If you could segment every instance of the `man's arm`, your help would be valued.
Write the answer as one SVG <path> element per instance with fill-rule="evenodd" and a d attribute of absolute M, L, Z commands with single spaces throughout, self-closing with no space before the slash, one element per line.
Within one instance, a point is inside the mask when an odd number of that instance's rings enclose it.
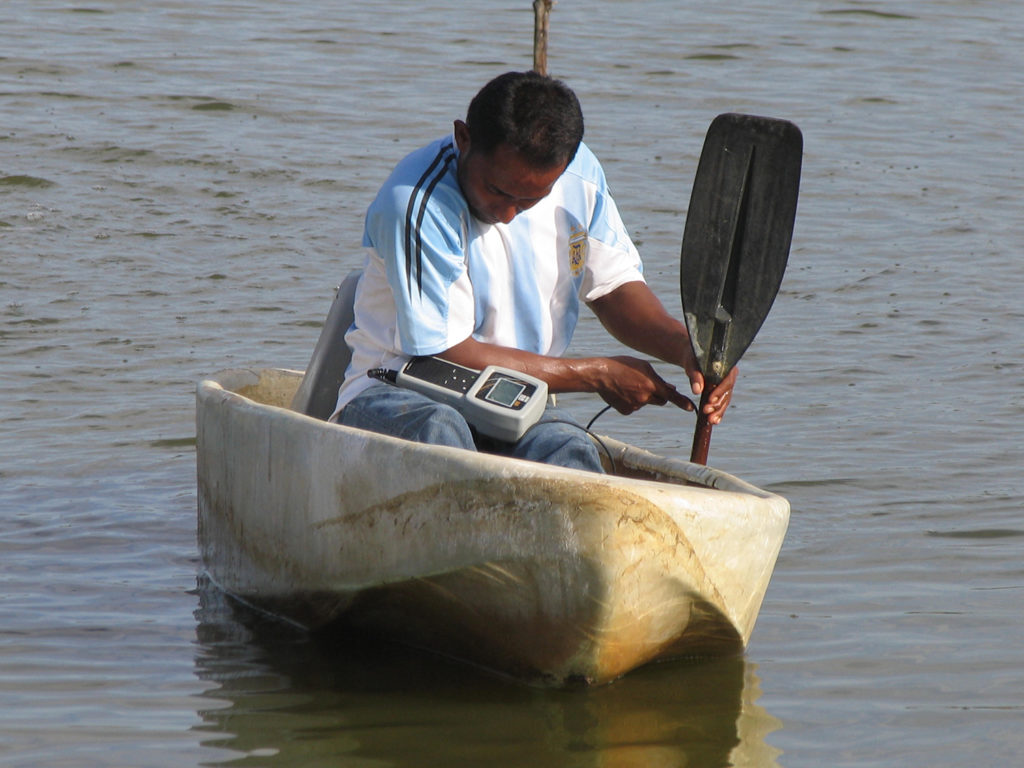
<path fill-rule="evenodd" d="M 490 364 L 510 367 L 544 380 L 552 392 L 595 392 L 621 413 L 630 413 L 647 404 L 663 405 L 669 402 L 687 410 L 693 410 L 692 402 L 672 385 L 661 378 L 648 362 L 629 356 L 570 358 L 551 357 L 480 342 L 470 337 L 439 355 L 452 362 L 479 370 Z M 695 394 L 700 392 L 703 380 L 693 357 L 685 327 L 669 315 L 647 286 L 640 281 L 624 285 L 591 305 L 603 324 L 617 339 L 641 352 L 682 366 L 687 373 Z M 735 377 L 733 372 L 716 390 L 706 409 L 713 423 L 718 423 L 727 405 Z"/>
<path fill-rule="evenodd" d="M 692 402 L 659 376 L 647 362 L 629 356 L 573 358 L 551 357 L 481 342 L 471 337 L 438 355 L 449 361 L 478 370 L 492 364 L 512 368 L 544 380 L 552 393 L 575 392 L 595 392 L 621 413 L 628 414 L 647 404 L 663 405 L 671 402 L 687 410 L 693 410 Z"/>

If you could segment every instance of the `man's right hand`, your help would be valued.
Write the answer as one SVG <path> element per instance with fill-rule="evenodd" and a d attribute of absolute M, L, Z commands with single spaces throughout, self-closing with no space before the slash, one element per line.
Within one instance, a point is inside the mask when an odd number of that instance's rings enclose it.
<path fill-rule="evenodd" d="M 603 359 L 607 362 L 605 375 L 599 383 L 597 391 L 604 401 L 623 414 L 629 414 L 646 405 L 663 405 L 671 403 L 687 411 L 695 411 L 696 407 L 692 400 L 677 390 L 675 386 L 664 380 L 648 362 L 629 356 L 617 356 Z"/>

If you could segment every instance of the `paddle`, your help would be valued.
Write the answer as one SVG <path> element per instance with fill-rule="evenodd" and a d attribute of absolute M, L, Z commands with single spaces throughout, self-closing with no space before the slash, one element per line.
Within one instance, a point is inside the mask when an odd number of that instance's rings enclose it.
<path fill-rule="evenodd" d="M 696 173 L 682 241 L 680 280 L 683 311 L 693 350 L 705 380 L 690 461 L 706 464 L 712 428 L 702 409 L 714 387 L 728 375 L 754 338 L 767 315 L 779 289 L 786 266 L 797 205 L 802 153 L 802 136 L 796 125 L 783 120 L 730 113 L 717 116 L 708 129 Z"/>

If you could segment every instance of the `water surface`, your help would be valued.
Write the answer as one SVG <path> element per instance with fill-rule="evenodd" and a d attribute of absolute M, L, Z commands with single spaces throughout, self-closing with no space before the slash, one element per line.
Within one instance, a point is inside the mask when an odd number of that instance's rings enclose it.
<path fill-rule="evenodd" d="M 569 694 L 525 689 L 400 649 L 324 644 L 240 614 L 200 580 L 195 541 L 193 386 L 205 374 L 230 366 L 304 367 L 337 282 L 358 261 L 362 211 L 399 156 L 448 130 L 477 87 L 494 74 L 531 63 L 531 3 L 396 2 L 384 10 L 368 4 L 101 0 L 86 5 L 7 0 L 0 57 L 0 414 L 4 426 L 0 470 L 0 764 L 10 766 L 123 766 L 736 765 L 1009 765 L 1023 751 L 1021 622 L 1024 483 L 1020 243 L 1022 28 L 1015 3 L 928 0 L 900 5 L 862 0 L 793 3 L 561 2 L 551 16 L 550 66 L 579 92 L 587 117 L 587 140 L 599 155 L 657 294 L 677 312 L 679 240 L 702 135 L 716 113 L 738 111 L 789 118 L 805 133 L 804 177 L 789 270 L 773 312 L 743 361 L 739 398 L 712 440 L 711 463 L 789 498 L 794 509 L 790 529 L 748 653 L 735 661 L 657 665 L 601 690 Z M 630 417 L 602 416 L 602 430 L 667 455 L 685 456 L 693 425 L 685 414 L 649 409 Z M 588 316 L 573 345 L 580 356 L 618 350 Z M 571 406 L 587 419 L 599 404 L 573 397 Z"/>

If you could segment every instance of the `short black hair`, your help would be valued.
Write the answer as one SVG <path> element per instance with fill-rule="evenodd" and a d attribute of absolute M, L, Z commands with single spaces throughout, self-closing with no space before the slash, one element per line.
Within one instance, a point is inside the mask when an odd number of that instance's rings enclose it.
<path fill-rule="evenodd" d="M 584 127 L 582 111 L 575 93 L 561 81 L 533 71 L 523 72 L 508 72 L 493 79 L 480 90 L 470 103 L 466 120 L 470 136 L 471 151 L 493 152 L 500 144 L 507 144 L 523 155 L 527 162 L 539 168 L 548 168 L 569 163 L 575 155 L 583 136 Z"/>

